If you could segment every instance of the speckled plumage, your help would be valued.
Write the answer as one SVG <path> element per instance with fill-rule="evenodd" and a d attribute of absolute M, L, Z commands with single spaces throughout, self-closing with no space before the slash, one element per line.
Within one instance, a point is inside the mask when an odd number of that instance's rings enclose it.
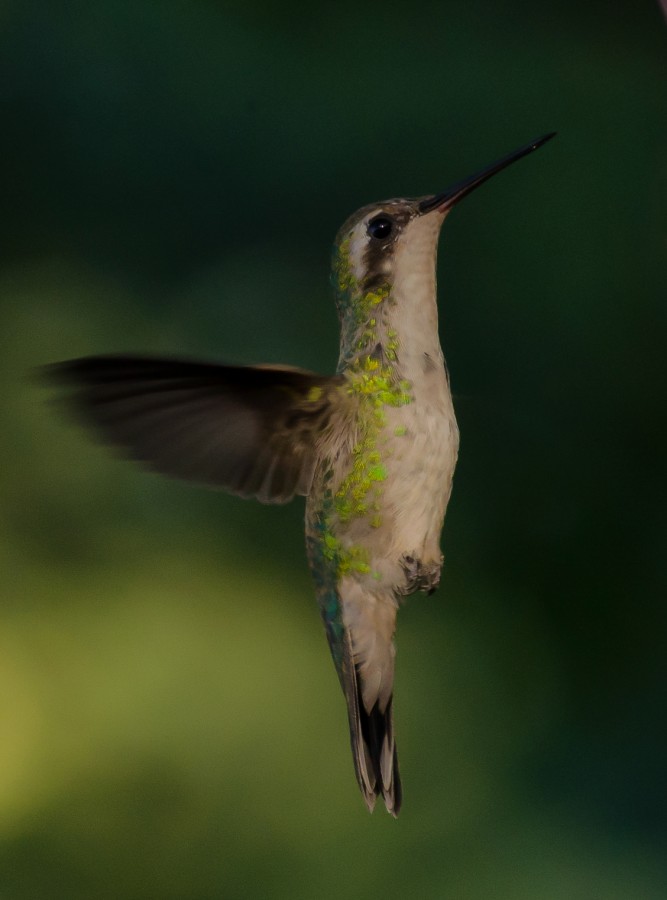
<path fill-rule="evenodd" d="M 334 433 L 319 445 L 315 473 L 306 509 L 308 554 L 333 655 L 348 705 L 353 754 L 360 787 L 370 809 L 381 793 L 390 812 L 396 814 L 400 806 L 400 785 L 392 719 L 395 621 L 400 599 L 416 590 L 432 591 L 437 586 L 442 558 L 439 541 L 458 450 L 458 434 L 438 332 L 435 274 L 436 248 L 444 211 L 421 215 L 418 201 L 394 200 L 364 208 L 344 224 L 338 236 L 333 253 L 332 278 L 341 324 L 341 347 L 338 372 L 343 378 L 336 402 L 342 416 Z M 383 214 L 394 224 L 388 240 L 379 240 L 368 233 L 368 222 Z"/>
<path fill-rule="evenodd" d="M 270 503 L 284 503 L 297 494 L 306 494 L 306 549 L 331 652 L 346 699 L 355 770 L 362 794 L 371 811 L 379 794 L 395 817 L 402 801 L 393 723 L 394 637 L 397 608 L 404 597 L 418 590 L 430 593 L 438 586 L 442 559 L 439 542 L 458 452 L 458 432 L 438 331 L 435 266 L 439 230 L 450 207 L 498 171 L 540 146 L 553 135 L 546 135 L 441 194 L 419 200 L 392 200 L 359 209 L 341 228 L 333 248 L 332 281 L 342 330 L 338 373 L 328 377 L 288 367 L 237 367 L 172 359 L 120 356 L 90 357 L 49 366 L 47 374 L 70 388 L 70 403 L 109 442 L 152 469 Z"/>

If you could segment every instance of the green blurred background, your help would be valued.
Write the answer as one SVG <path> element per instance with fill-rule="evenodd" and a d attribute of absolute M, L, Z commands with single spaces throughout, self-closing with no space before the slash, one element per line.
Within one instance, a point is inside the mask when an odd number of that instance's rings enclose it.
<path fill-rule="evenodd" d="M 657 3 L 451 0 L 408 4 L 106 1 L 60 4 L 5 0 L 0 7 L 1 184 L 0 332 L 2 336 L 0 719 L 0 898 L 50 898 L 426 898 L 435 900 L 650 899 L 667 897 L 665 737 L 666 641 L 665 395 L 667 386 L 667 28 Z M 34 365 L 85 354 L 143 350 L 243 362 L 283 362 L 331 372 L 337 359 L 337 324 L 327 280 L 330 242 L 347 214 L 373 199 L 434 192 L 550 129 L 559 137 L 464 201 L 445 225 L 439 260 L 441 322 L 462 435 L 461 456 L 444 536 L 447 564 L 439 593 L 411 599 L 399 616 L 396 708 L 406 804 L 399 820 L 366 813 L 354 782 L 343 703 L 314 602 L 303 552 L 303 501 L 271 509 L 157 478 L 115 458 L 62 418 L 25 374 Z"/>

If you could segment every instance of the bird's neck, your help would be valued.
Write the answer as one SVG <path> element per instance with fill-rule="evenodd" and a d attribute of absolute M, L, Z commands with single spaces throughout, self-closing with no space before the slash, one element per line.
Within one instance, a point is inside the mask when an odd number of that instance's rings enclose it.
<path fill-rule="evenodd" d="M 375 280 L 362 289 L 350 292 L 339 306 L 341 322 L 341 345 L 338 372 L 356 368 L 368 357 L 382 363 L 398 379 L 416 379 L 424 370 L 425 361 L 440 368 L 444 366 L 438 331 L 435 261 L 432 253 L 428 260 L 414 260 L 411 266 L 397 266 L 392 282 Z"/>

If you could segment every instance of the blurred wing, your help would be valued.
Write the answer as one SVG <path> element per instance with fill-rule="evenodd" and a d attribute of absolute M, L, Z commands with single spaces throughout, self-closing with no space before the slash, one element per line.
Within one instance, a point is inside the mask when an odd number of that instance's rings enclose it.
<path fill-rule="evenodd" d="M 70 388 L 69 405 L 108 442 L 119 447 L 131 457 L 161 473 L 218 487 L 265 502 L 281 503 L 309 491 L 315 462 L 315 440 L 329 421 L 341 380 L 286 367 L 239 367 L 191 362 L 183 360 L 116 356 L 100 356 L 67 361 L 44 368 L 47 378 Z"/>

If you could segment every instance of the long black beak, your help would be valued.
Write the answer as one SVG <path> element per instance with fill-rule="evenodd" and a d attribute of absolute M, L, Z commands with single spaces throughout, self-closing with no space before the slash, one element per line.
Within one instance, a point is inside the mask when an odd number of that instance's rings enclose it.
<path fill-rule="evenodd" d="M 549 140 L 554 137 L 556 133 L 552 132 L 533 141 L 529 144 L 517 150 L 474 175 L 458 183 L 441 193 L 426 198 L 419 203 L 419 213 L 427 213 L 436 209 L 444 213 L 484 182 L 511 164 L 537 149 Z"/>

